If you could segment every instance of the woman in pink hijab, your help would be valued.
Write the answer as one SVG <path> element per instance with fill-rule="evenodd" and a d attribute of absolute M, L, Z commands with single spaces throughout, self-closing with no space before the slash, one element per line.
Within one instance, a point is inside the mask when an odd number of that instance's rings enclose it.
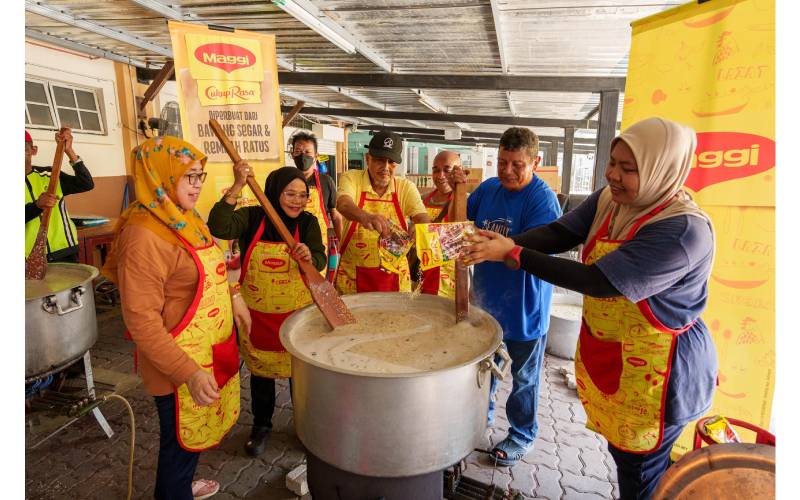
<path fill-rule="evenodd" d="M 504 261 L 509 267 L 521 269 L 559 286 L 584 294 L 583 318 L 575 364 L 578 393 L 587 415 L 587 427 L 605 436 L 617 466 L 621 499 L 648 499 L 670 464 L 670 451 L 686 424 L 704 415 L 710 409 L 717 373 L 716 349 L 701 316 L 707 302 L 707 284 L 714 256 L 714 234 L 710 219 L 681 188 L 691 168 L 697 137 L 691 128 L 659 117 L 637 122 L 614 139 L 605 174 L 608 185 L 589 196 L 585 202 L 556 221 L 511 238 L 479 230 L 464 260 L 468 265 L 488 261 Z M 582 263 L 547 255 L 566 251 L 583 244 Z"/>

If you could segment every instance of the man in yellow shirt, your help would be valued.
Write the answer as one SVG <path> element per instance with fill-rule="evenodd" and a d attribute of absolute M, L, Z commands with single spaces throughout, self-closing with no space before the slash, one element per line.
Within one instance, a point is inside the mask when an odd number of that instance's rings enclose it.
<path fill-rule="evenodd" d="M 397 134 L 382 131 L 375 134 L 367 147 L 369 152 L 365 154 L 367 170 L 351 170 L 340 176 L 336 208 L 344 218 L 344 235 L 341 248 L 341 259 L 336 282 L 337 288 L 341 294 L 377 291 L 398 291 L 409 292 L 411 288 L 410 274 L 406 260 L 402 258 L 397 272 L 391 272 L 382 265 L 379 249 L 379 238 L 390 234 L 392 223 L 413 235 L 406 222 L 407 217 L 415 224 L 431 222 L 416 186 L 405 178 L 393 175 L 402 160 L 402 138 Z"/>

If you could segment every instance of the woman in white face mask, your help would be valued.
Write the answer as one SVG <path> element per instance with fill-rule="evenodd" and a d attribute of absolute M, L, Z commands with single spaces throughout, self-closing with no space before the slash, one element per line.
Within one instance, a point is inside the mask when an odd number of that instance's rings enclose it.
<path fill-rule="evenodd" d="M 707 283 L 713 262 L 714 236 L 710 219 L 681 188 L 690 170 L 697 139 L 692 129 L 662 118 L 650 118 L 634 124 L 614 140 L 605 174 L 608 185 L 589 196 L 583 204 L 552 223 L 511 238 L 480 230 L 464 262 L 503 261 L 512 268 L 520 268 L 549 282 L 584 294 L 583 320 L 575 363 L 578 392 L 587 414 L 587 427 L 605 436 L 617 466 L 622 499 L 648 499 L 670 463 L 669 452 L 686 424 L 702 416 L 711 406 L 717 372 L 716 352 L 707 328 L 700 316 L 707 302 Z M 583 243 L 583 264 L 547 255 L 566 251 Z"/>

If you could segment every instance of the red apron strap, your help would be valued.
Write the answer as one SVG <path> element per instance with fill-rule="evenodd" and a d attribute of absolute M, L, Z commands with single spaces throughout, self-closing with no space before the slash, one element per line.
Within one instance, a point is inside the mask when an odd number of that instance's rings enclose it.
<path fill-rule="evenodd" d="M 191 321 L 197 309 L 203 293 L 204 273 L 204 269 L 197 252 L 193 246 L 185 239 L 178 235 L 179 240 L 184 244 L 191 256 L 198 270 L 198 282 L 195 294 L 192 302 L 181 320 L 170 332 L 173 337 L 177 336 Z M 213 241 L 211 244 L 203 248 L 208 248 L 214 245 Z"/>
<path fill-rule="evenodd" d="M 347 247 L 357 227 L 358 223 L 354 221 L 352 221 L 349 228 L 347 233 L 342 243 L 340 250 L 340 254 L 344 254 Z M 366 192 L 362 191 L 357 207 L 360 209 L 362 208 L 366 200 Z"/>
<path fill-rule="evenodd" d="M 324 198 L 322 189 L 321 188 L 321 184 L 319 178 L 319 173 L 315 168 L 314 172 L 314 176 L 316 188 L 318 195 L 319 208 L 320 208 L 323 218 L 325 222 L 326 228 L 331 229 L 331 224 L 328 217 L 325 205 L 323 199 Z"/>
<path fill-rule="evenodd" d="M 262 220 L 254 236 L 249 245 L 242 263 L 241 270 L 241 280 L 243 280 L 246 275 L 247 270 L 252 252 L 256 245 L 260 240 L 265 229 L 266 215 Z"/>
<path fill-rule="evenodd" d="M 392 202 L 394 206 L 399 222 L 400 226 L 406 231 L 408 231 L 408 225 L 406 224 L 405 217 L 402 211 L 397 193 L 396 179 L 393 179 L 394 183 L 394 190 L 392 194 Z"/>
<path fill-rule="evenodd" d="M 676 194 L 665 202 L 654 209 L 650 212 L 639 218 L 626 236 L 625 240 L 631 239 L 641 226 L 646 222 L 662 211 L 677 198 L 677 194 Z"/>
<path fill-rule="evenodd" d="M 582 261 L 585 262 L 588 257 L 595 246 L 598 239 L 602 239 L 604 237 L 608 234 L 608 229 L 610 222 L 612 213 L 609 213 L 600 228 L 589 242 L 584 245 L 582 257 Z"/>

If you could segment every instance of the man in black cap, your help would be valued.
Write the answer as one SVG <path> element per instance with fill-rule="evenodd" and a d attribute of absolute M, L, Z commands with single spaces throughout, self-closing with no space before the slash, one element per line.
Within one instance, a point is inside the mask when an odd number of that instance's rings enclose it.
<path fill-rule="evenodd" d="M 336 208 L 344 218 L 343 236 L 340 265 L 335 285 L 341 294 L 377 291 L 411 291 L 411 278 L 406 259 L 401 259 L 389 265 L 381 255 L 378 243 L 380 236 L 390 236 L 392 226 L 410 232 L 406 221 L 407 217 L 414 223 L 429 223 L 430 219 L 415 184 L 402 177 L 395 177 L 394 172 L 402 160 L 402 137 L 386 130 L 375 134 L 367 147 L 369 152 L 365 154 L 367 170 L 352 170 L 344 173 L 340 178 Z"/>

